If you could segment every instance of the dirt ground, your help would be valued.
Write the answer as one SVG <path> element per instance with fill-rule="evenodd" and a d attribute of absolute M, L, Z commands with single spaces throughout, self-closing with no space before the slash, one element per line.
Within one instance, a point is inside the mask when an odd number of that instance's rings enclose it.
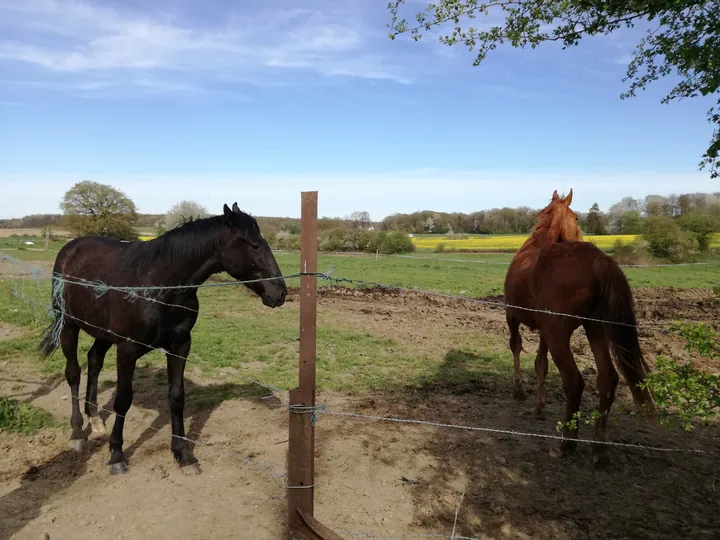
<path fill-rule="evenodd" d="M 714 426 L 687 435 L 644 424 L 636 415 L 615 414 L 608 435 L 613 441 L 707 452 L 665 452 L 618 448 L 609 449 L 610 465 L 602 470 L 594 469 L 590 446 L 582 444 L 575 454 L 559 460 L 548 455 L 554 441 L 521 436 L 324 415 L 318 417 L 315 516 L 346 538 L 428 535 L 451 538 L 460 497 L 465 493 L 457 517 L 456 536 L 481 539 L 720 538 L 720 474 L 717 467 L 720 433 Z M 68 447 L 70 406 L 67 385 L 61 377 L 42 380 L 17 365 L 0 362 L 0 391 L 49 410 L 64 422 L 62 429 L 49 429 L 29 438 L 0 433 L 0 539 L 180 539 L 282 539 L 284 530 L 287 415 L 276 398 L 258 398 L 256 390 L 233 382 L 203 379 L 198 369 L 188 368 L 186 422 L 189 437 L 204 442 L 195 449 L 203 471 L 200 476 L 183 476 L 171 461 L 164 372 L 138 367 L 135 397 L 125 428 L 125 441 L 131 472 L 110 477 L 106 465 L 108 455 L 106 438 L 93 438 L 84 454 L 72 453 Z M 457 386 L 437 380 L 421 388 L 349 396 L 323 392 L 318 398 L 329 410 L 549 434 L 564 410 L 564 397 L 557 383 L 548 385 L 548 420 L 536 420 L 532 414 L 532 397 L 523 403 L 512 400 L 510 375 L 506 380 L 477 379 Z M 403 297 L 378 291 L 322 290 L 318 310 L 341 313 L 347 323 L 380 335 L 408 341 L 427 337 L 427 318 L 432 316 L 437 328 L 484 330 L 506 336 L 503 312 L 477 303 L 407 295 Z M 635 294 L 642 330 L 642 346 L 651 364 L 658 353 L 698 361 L 683 349 L 681 340 L 654 323 L 678 319 L 705 321 L 720 329 L 720 311 L 708 302 L 709 290 L 638 289 Z M 585 402 L 591 408 L 597 403 L 594 370 L 585 338 L 578 333 L 572 345 L 586 380 Z M 194 409 L 190 397 L 215 393 L 233 397 L 210 408 Z M 473 361 L 473 355 L 455 351 L 445 357 L 454 371 Z M 112 409 L 113 388 L 101 385 L 100 403 Z M 628 389 L 621 381 L 618 406 L 631 408 Z M 453 345 L 433 338 L 426 347 L 453 352 Z M 538 339 L 525 330 L 526 351 L 535 352 Z M 3 326 L 0 335 L 17 335 L 18 329 Z M 583 425 L 580 436 L 590 437 L 590 429 Z M 114 374 L 105 372 L 101 380 L 113 380 Z M 716 372 L 719 366 L 705 363 L 705 367 Z M 526 388 L 533 384 L 526 373 Z"/>

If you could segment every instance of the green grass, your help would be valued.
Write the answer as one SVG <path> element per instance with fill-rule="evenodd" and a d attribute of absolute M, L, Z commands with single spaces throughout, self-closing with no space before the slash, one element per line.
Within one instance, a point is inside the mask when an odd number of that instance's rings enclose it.
<path fill-rule="evenodd" d="M 394 317 L 387 319 L 387 328 L 363 327 L 366 323 L 337 306 L 321 304 L 318 310 L 317 381 L 320 390 L 354 391 L 408 387 L 464 386 L 480 379 L 494 378 L 509 385 L 512 372 L 512 359 L 504 336 L 475 331 L 470 327 L 450 329 L 436 323 L 430 309 L 426 326 L 420 330 L 427 339 L 418 338 L 417 319 L 414 333 L 405 331 L 404 321 Z M 207 376 L 225 381 L 256 379 L 273 386 L 288 390 L 297 384 L 298 334 L 299 302 L 290 302 L 280 309 L 273 310 L 263 307 L 259 300 L 242 287 L 218 287 L 200 289 L 201 310 L 212 315 L 201 315 L 194 330 L 189 369 L 198 366 Z M 473 297 L 501 293 L 507 266 L 460 262 L 451 259 L 497 261 L 510 261 L 511 254 L 439 254 L 427 256 L 427 260 L 392 257 L 356 256 L 319 256 L 319 271 L 326 271 L 333 265 L 333 275 Z M 44 310 L 10 294 L 14 287 L 39 304 L 49 304 L 50 281 L 28 279 L 18 282 L 0 281 L 0 321 L 21 327 L 25 334 L 14 339 L 0 341 L 0 359 L 24 364 L 35 370 L 51 374 L 63 373 L 65 361 L 60 351 L 43 363 L 36 353 L 41 331 L 50 323 Z M 632 286 L 708 287 L 719 278 L 720 266 L 625 269 Z M 298 272 L 299 254 L 279 253 L 276 258 L 285 274 Z M 164 369 L 166 360 L 158 350 L 140 359 L 139 367 Z M 84 368 L 92 341 L 87 335 L 81 334 L 79 357 Z M 522 355 L 525 373 L 532 373 L 534 351 Z M 115 353 L 112 349 L 105 361 L 104 373 L 114 373 Z M 201 404 L 213 404 L 214 395 L 197 394 Z M 293 279 L 288 285 L 297 286 L 300 279 Z M 219 393 L 236 391 L 228 387 Z"/>
<path fill-rule="evenodd" d="M 319 389 L 346 391 L 395 388 L 407 386 L 422 387 L 438 379 L 448 384 L 460 384 L 480 374 L 504 377 L 511 372 L 512 360 L 503 337 L 465 331 L 433 336 L 430 327 L 427 335 L 433 346 L 404 337 L 402 331 L 395 337 L 377 335 L 343 318 L 341 313 L 321 309 L 318 315 L 317 373 Z M 263 307 L 259 300 L 243 288 L 206 288 L 200 291 L 201 310 L 213 315 L 200 316 L 193 332 L 193 344 L 188 366 L 198 366 L 207 376 L 227 380 L 245 380 L 254 378 L 273 386 L 289 390 L 297 384 L 299 303 L 291 302 L 281 309 L 273 310 Z M 0 358 L 15 363 L 24 363 L 37 371 L 49 374 L 62 374 L 66 360 L 59 351 L 45 361 L 40 360 L 36 351 L 42 329 L 50 322 L 41 311 L 35 310 L 25 302 L 7 294 L 7 283 L 0 283 L 0 320 L 23 327 L 25 334 L 21 337 L 0 342 Z M 451 349 L 460 350 L 477 359 L 474 367 L 448 369 L 446 356 Z M 140 359 L 139 366 L 143 368 L 165 368 L 165 357 L 158 351 L 154 351 Z M 84 369 L 92 339 L 83 333 L 80 341 L 79 358 Z M 104 372 L 114 373 L 115 355 L 112 350 L 106 358 Z M 42 287 L 37 291 L 42 301 L 50 292 Z M 524 354 L 524 361 L 530 369 L 532 357 Z"/>
<path fill-rule="evenodd" d="M 41 429 L 58 426 L 58 424 L 51 414 L 41 409 L 21 401 L 0 396 L 0 432 L 4 431 L 26 435 L 32 435 Z"/>
<path fill-rule="evenodd" d="M 464 262 L 455 262 L 459 260 L 478 260 L 498 262 L 510 262 L 512 254 L 475 255 L 439 254 L 431 257 L 414 259 L 395 257 L 381 257 L 375 263 L 375 256 L 346 256 L 319 255 L 318 270 L 324 272 L 333 267 L 332 276 L 361 279 L 386 284 L 432 291 L 448 294 L 474 296 L 478 297 L 501 294 L 507 269 L 507 265 Z M 656 267 L 648 268 L 623 268 L 632 287 L 663 287 L 704 288 L 720 282 L 720 260 L 715 259 L 719 264 L 699 266 Z M 299 267 L 299 255 L 292 253 L 279 253 L 275 256 L 285 274 L 297 272 Z"/>

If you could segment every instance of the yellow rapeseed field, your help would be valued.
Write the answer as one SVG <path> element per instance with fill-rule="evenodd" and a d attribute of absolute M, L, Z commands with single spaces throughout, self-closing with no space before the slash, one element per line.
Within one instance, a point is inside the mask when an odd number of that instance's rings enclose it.
<path fill-rule="evenodd" d="M 519 249 L 528 237 L 528 235 L 473 236 L 462 239 L 454 239 L 439 235 L 434 236 L 423 236 L 412 238 L 413 243 L 418 250 L 436 250 L 440 244 L 444 244 L 444 249 L 448 251 L 460 251 L 464 250 L 481 251 L 506 251 Z M 620 240 L 623 244 L 631 244 L 639 235 L 605 235 L 601 236 L 585 235 L 584 240 L 593 243 L 602 249 L 612 248 L 616 241 Z M 716 233 L 712 241 L 712 247 L 720 247 L 720 233 Z"/>

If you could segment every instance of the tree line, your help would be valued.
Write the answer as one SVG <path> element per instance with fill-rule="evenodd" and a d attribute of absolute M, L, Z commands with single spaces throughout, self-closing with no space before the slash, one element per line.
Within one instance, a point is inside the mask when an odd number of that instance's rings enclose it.
<path fill-rule="evenodd" d="M 155 228 L 159 234 L 193 219 L 209 216 L 208 209 L 193 201 L 182 201 L 174 205 L 164 214 L 139 214 L 134 203 L 127 195 L 111 186 L 91 181 L 81 181 L 66 192 L 60 204 L 63 214 L 41 214 L 0 221 L 1 228 L 36 228 L 49 226 L 67 228 L 77 235 L 99 234 L 129 240 L 137 239 L 137 228 Z M 526 234 L 532 229 L 538 209 L 527 207 L 510 208 L 506 207 L 468 213 L 450 213 L 427 210 L 411 213 L 395 213 L 374 224 L 367 211 L 357 211 L 343 218 L 321 217 L 317 223 L 322 244 L 341 250 L 363 249 L 366 245 L 375 245 L 369 238 L 381 231 L 421 234 Z M 603 212 L 595 202 L 587 212 L 578 212 L 580 226 L 585 234 L 642 234 L 649 228 L 656 228 L 666 219 L 701 236 L 720 229 L 720 192 L 712 193 L 689 193 L 667 196 L 649 195 L 643 199 L 625 197 Z M 261 229 L 270 242 L 280 247 L 292 247 L 300 232 L 300 219 L 284 217 L 257 217 Z"/>
<path fill-rule="evenodd" d="M 614 204 L 604 213 L 596 202 L 585 212 L 576 210 L 581 228 L 587 234 L 599 235 L 610 234 L 642 234 L 647 218 L 663 216 L 675 219 L 703 216 L 709 222 L 714 230 L 720 229 L 720 192 L 714 193 L 690 193 L 665 197 L 658 195 L 649 195 L 643 199 L 626 197 Z M 535 217 L 539 209 L 525 207 L 513 208 L 505 207 L 468 213 L 446 213 L 427 210 L 413 213 L 397 213 L 383 219 L 380 225 L 383 230 L 401 230 L 416 234 L 528 234 L 535 223 Z"/>

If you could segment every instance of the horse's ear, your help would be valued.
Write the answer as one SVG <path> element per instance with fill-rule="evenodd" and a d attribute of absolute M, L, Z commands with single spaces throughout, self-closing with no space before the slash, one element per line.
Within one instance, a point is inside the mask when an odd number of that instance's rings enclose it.
<path fill-rule="evenodd" d="M 223 210 L 225 217 L 230 218 L 234 215 L 233 214 L 231 210 L 227 205 L 228 204 L 224 204 Z"/>
<path fill-rule="evenodd" d="M 573 194 L 572 187 L 568 195 L 564 198 L 562 202 L 567 206 L 571 205 Z"/>
<path fill-rule="evenodd" d="M 241 211 L 238 206 L 237 203 L 238 202 L 234 202 L 232 207 L 232 211 L 236 213 L 241 213 Z"/>
<path fill-rule="evenodd" d="M 552 201 L 556 201 L 560 198 L 559 197 L 557 190 L 556 189 L 553 193 L 552 197 Z"/>

